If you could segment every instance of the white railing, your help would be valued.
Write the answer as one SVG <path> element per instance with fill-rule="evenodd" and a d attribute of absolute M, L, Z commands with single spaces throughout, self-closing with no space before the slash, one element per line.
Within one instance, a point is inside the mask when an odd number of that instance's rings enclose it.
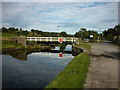
<path fill-rule="evenodd" d="M 27 37 L 27 41 L 34 41 L 38 42 L 36 41 L 44 42 L 42 41 L 47 42 L 55 42 L 53 41 L 58 42 L 60 42 L 60 39 L 62 39 L 62 42 L 68 42 L 66 41 L 73 42 L 77 42 L 75 41 L 79 38 L 69 37 Z"/>
<path fill-rule="evenodd" d="M 36 51 L 36 53 L 32 53 L 31 55 L 38 56 L 47 56 L 52 57 L 59 58 L 59 55 L 60 53 L 54 53 L 42 52 L 37 53 Z M 66 57 L 74 57 L 71 55 L 72 56 L 69 55 L 63 54 L 64 59 Z M 62 54 L 63 53 L 61 53 L 61 54 Z"/>

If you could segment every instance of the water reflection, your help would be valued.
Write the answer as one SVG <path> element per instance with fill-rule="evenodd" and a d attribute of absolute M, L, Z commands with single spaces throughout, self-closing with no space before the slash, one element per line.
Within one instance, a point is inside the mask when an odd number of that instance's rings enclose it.
<path fill-rule="evenodd" d="M 70 54 L 63 54 L 63 58 L 59 57 L 59 53 L 43 52 L 36 52 L 27 55 L 27 60 L 29 61 L 24 62 L 10 56 L 6 55 L 2 55 L 3 65 L 3 88 L 43 88 L 61 72 L 65 67 L 73 58 L 74 57 Z"/>
<path fill-rule="evenodd" d="M 35 52 L 41 52 L 41 56 L 48 55 L 46 56 L 56 55 L 57 52 L 58 55 L 56 56 L 62 57 L 60 56 L 65 57 L 66 57 L 67 52 L 68 54 L 72 54 L 72 45 L 67 45 L 63 44 L 65 45 L 59 46 L 53 47 L 55 48 L 51 50 L 47 50 L 43 51 L 40 49 L 36 49 L 22 50 L 14 50 L 10 51 L 12 50 L 7 51 L 3 51 L 2 54 L 7 55 L 9 55 L 19 60 L 27 61 L 27 55 L 28 55 Z M 47 53 L 50 52 L 52 53 Z M 73 55 L 74 57 L 74 54 Z"/>
<path fill-rule="evenodd" d="M 9 50 L 11 51 L 3 51 L 2 54 L 5 55 L 9 55 L 19 60 L 21 60 L 26 61 L 27 59 L 28 50 L 11 50 L 13 51 Z"/>
<path fill-rule="evenodd" d="M 40 50 L 42 49 L 26 50 L 21 50 L 3 51 L 2 54 L 4 54 L 0 56 L 2 56 L 2 60 L 3 66 L 2 65 L 3 70 L 2 74 L 3 74 L 2 78 L 3 86 L 1 87 L 6 88 L 43 88 L 61 72 L 66 66 L 74 57 L 72 54 L 67 53 L 64 51 L 71 50 L 71 47 L 69 46 L 64 45 L 64 46 L 55 47 L 55 49 L 51 50 L 47 50 L 48 52 Z M 23 62 L 24 61 L 26 62 Z"/>

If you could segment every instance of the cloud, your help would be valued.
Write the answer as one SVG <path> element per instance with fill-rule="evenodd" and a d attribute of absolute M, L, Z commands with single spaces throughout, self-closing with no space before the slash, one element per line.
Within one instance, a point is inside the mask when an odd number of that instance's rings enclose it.
<path fill-rule="evenodd" d="M 58 32 L 58 27 L 57 29 L 58 24 L 60 26 L 59 31 L 65 31 L 68 33 L 74 33 L 80 30 L 79 29 L 79 28 L 84 27 L 88 29 L 94 28 L 93 29 L 97 30 L 97 28 L 99 28 L 106 29 L 110 27 L 114 27 L 118 22 L 118 16 L 117 18 L 118 13 L 118 9 L 117 2 L 116 3 L 110 2 L 112 3 L 102 2 L 3 2 L 2 8 L 3 12 L 2 13 L 3 17 L 2 17 L 4 25 L 3 23 L 3 27 L 4 26 L 16 27 L 30 30 L 31 29 L 40 29 L 44 31 L 54 31 Z"/>
<path fill-rule="evenodd" d="M 2 0 L 2 2 L 119 2 L 119 0 Z"/>

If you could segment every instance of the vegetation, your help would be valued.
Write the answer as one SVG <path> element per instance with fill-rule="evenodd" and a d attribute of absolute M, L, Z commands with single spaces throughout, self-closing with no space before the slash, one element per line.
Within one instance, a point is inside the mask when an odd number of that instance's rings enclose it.
<path fill-rule="evenodd" d="M 83 42 L 79 44 L 76 45 L 83 48 L 88 51 L 92 50 L 91 49 L 91 45 L 88 43 L 83 43 Z"/>
<path fill-rule="evenodd" d="M 68 65 L 55 79 L 47 86 L 45 87 L 48 88 L 84 88 L 84 85 L 87 74 L 90 61 L 88 54 L 84 53 L 82 53 L 80 54 L 73 59 Z"/>
<path fill-rule="evenodd" d="M 45 46 L 44 44 L 44 46 L 40 44 L 38 44 L 34 42 L 27 42 L 27 49 L 33 49 L 42 48 L 46 47 L 44 48 L 49 48 L 50 46 L 49 45 Z"/>
<path fill-rule="evenodd" d="M 2 49 L 7 48 L 22 48 L 23 50 L 24 46 L 22 46 L 22 45 L 12 41 L 8 40 L 2 40 L 4 41 L 0 42 L 0 46 L 1 44 L 0 48 L 4 48 Z M 31 49 L 44 48 L 45 47 L 46 48 L 50 48 L 50 46 L 43 46 L 39 44 L 36 44 L 31 42 L 30 44 L 30 41 L 26 48 L 27 49 Z"/>
<path fill-rule="evenodd" d="M 0 32 L 2 32 L 3 33 L 3 36 L 11 36 L 12 35 L 12 36 L 15 35 L 16 36 L 17 35 L 17 36 L 39 36 L 39 37 L 58 37 L 59 36 L 59 37 L 73 37 L 74 36 L 66 33 L 65 31 L 62 31 L 63 32 L 57 33 L 57 32 L 44 32 L 40 30 L 34 30 L 34 29 L 31 29 L 31 31 L 23 30 L 21 28 L 19 29 L 18 28 L 14 28 L 12 27 L 12 28 L 6 28 L 4 27 L 0 29 Z M 5 33 L 5 34 L 4 34 Z"/>
<path fill-rule="evenodd" d="M 110 28 L 107 30 L 103 31 L 103 35 L 104 39 L 108 40 L 112 40 L 111 41 L 115 39 L 118 39 L 120 34 L 120 25 L 116 25 L 114 28 Z"/>
<path fill-rule="evenodd" d="M 90 33 L 91 34 L 94 34 L 95 38 L 99 35 L 98 34 L 96 31 L 92 30 L 88 30 L 88 32 L 85 28 L 81 28 L 80 31 L 75 33 L 74 35 L 68 34 L 64 31 L 60 32 L 61 33 L 55 32 L 44 32 L 41 30 L 37 30 L 31 29 L 31 31 L 23 30 L 20 28 L 21 29 L 15 28 L 11 27 L 13 28 L 6 28 L 4 27 L 0 29 L 0 30 L 2 33 L 13 34 L 14 36 L 14 34 L 18 36 L 34 36 L 49 37 L 59 37 L 57 36 L 62 37 L 76 37 L 85 38 L 89 38 Z M 3 35 L 4 37 L 4 34 Z"/>
<path fill-rule="evenodd" d="M 96 31 L 92 30 L 88 30 L 88 32 L 85 28 L 81 28 L 80 31 L 75 33 L 75 37 L 78 37 L 83 39 L 86 38 L 90 38 L 91 33 L 94 37 L 94 39 L 97 39 L 99 35 Z"/>
<path fill-rule="evenodd" d="M 111 28 L 107 29 L 109 30 L 105 30 L 101 33 L 99 35 L 96 31 L 92 30 L 88 30 L 85 28 L 80 28 L 80 30 L 74 34 L 73 35 L 69 34 L 68 35 L 65 31 L 59 32 L 61 33 L 55 32 L 44 32 L 41 30 L 37 30 L 31 29 L 31 31 L 26 30 L 22 30 L 20 27 L 20 29 L 12 27 L 8 28 L 2 27 L 0 30 L 0 37 L 1 35 L 4 36 L 26 36 L 35 37 L 33 36 L 40 37 L 59 37 L 57 36 L 62 37 L 76 37 L 81 39 L 82 40 L 89 40 L 87 39 L 91 40 L 90 35 L 93 35 L 93 39 L 92 37 L 93 41 L 99 40 L 97 41 L 106 40 L 110 40 L 117 43 L 120 43 L 120 39 L 119 41 L 120 35 L 120 25 L 116 25 L 115 27 Z"/>
<path fill-rule="evenodd" d="M 6 33 L 2 33 L 1 36 L 17 36 L 17 34 Z"/>
<path fill-rule="evenodd" d="M 2 47 L 0 47 L 1 48 L 10 48 L 21 47 L 21 45 L 17 43 L 7 40 L 3 40 L 2 43 Z"/>

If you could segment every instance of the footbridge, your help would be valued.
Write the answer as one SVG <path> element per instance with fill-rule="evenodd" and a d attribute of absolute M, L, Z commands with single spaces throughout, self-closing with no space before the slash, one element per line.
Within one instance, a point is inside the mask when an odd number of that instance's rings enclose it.
<path fill-rule="evenodd" d="M 71 37 L 27 37 L 27 41 L 31 41 L 40 42 L 56 42 L 60 43 L 69 42 L 73 43 L 77 41 L 78 39 L 79 38 Z"/>

